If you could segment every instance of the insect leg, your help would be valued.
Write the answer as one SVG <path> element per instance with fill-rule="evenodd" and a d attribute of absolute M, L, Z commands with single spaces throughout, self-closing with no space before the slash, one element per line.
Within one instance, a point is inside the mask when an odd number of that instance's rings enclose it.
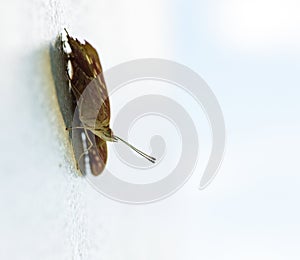
<path fill-rule="evenodd" d="M 66 127 L 66 130 L 69 131 L 73 129 L 86 129 L 82 126 L 77 126 L 79 127 Z"/>
<path fill-rule="evenodd" d="M 89 136 L 86 128 L 82 126 L 77 126 L 79 127 L 66 127 L 66 130 L 69 131 L 73 129 L 84 129 L 85 135 L 87 139 L 88 143 L 89 141 L 88 148 L 82 153 L 81 153 L 76 163 L 76 168 L 79 169 L 79 163 L 83 156 L 89 152 L 89 151 L 93 146 L 93 144 Z"/>
<path fill-rule="evenodd" d="M 93 144 L 87 132 L 87 130 L 88 129 L 84 128 L 85 134 L 87 138 L 87 140 L 88 140 L 90 144 L 88 148 L 87 149 L 87 153 L 93 146 Z"/>

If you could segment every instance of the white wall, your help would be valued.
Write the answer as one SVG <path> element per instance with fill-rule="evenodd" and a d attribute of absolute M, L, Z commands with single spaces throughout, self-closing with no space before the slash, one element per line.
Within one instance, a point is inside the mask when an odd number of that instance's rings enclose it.
<path fill-rule="evenodd" d="M 1 4 L 0 19 L 1 36 L 0 51 L 1 125 L 0 235 L 0 259 L 9 259 L 185 259 L 299 259 L 300 226 L 299 221 L 300 213 L 298 205 L 300 179 L 298 162 L 300 142 L 299 133 L 299 48 L 290 43 L 293 39 L 283 41 L 276 47 L 278 33 L 268 43 L 276 48 L 271 51 L 263 45 L 259 49 L 259 40 L 237 47 L 239 34 L 231 17 L 239 17 L 235 1 L 225 8 L 224 1 L 188 1 L 184 3 L 177 1 L 93 1 L 23 1 L 12 0 Z M 195 70 L 211 85 L 223 108 L 228 130 L 227 152 L 221 171 L 211 186 L 201 192 L 196 189 L 201 176 L 197 171 L 187 184 L 172 197 L 154 204 L 137 206 L 121 204 L 103 197 L 81 179 L 75 178 L 67 146 L 67 141 L 57 104 L 50 67 L 49 46 L 63 27 L 68 28 L 71 34 L 89 40 L 99 50 L 104 68 L 109 68 L 124 61 L 144 57 L 156 57 L 172 59 L 183 63 Z M 285 25 L 297 31 L 299 20 L 295 19 L 293 26 Z M 255 18 L 257 6 L 246 16 Z M 250 19 L 244 28 L 238 27 L 244 33 L 249 26 Z M 263 29 L 268 31 L 269 22 Z M 295 8 L 290 0 L 289 7 Z M 264 14 L 268 17 L 267 7 Z"/>

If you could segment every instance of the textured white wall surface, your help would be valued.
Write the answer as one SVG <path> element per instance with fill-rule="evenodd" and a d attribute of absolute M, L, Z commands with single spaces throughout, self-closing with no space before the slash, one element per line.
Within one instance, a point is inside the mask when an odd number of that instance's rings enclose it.
<path fill-rule="evenodd" d="M 299 259 L 300 227 L 299 220 L 300 172 L 299 161 L 300 133 L 299 111 L 300 57 L 298 8 L 299 4 L 295 1 L 256 1 L 243 5 L 243 1 L 159 1 L 131 0 L 127 1 L 83 0 L 66 1 L 50 0 L 18 1 L 19 0 L 1 1 L 0 16 L 0 85 L 1 91 L 0 114 L 1 122 L 0 151 L 0 259 L 106 259 L 110 260 L 195 259 L 209 260 L 214 259 L 271 259 Z M 153 204 L 139 205 L 129 205 L 116 202 L 99 194 L 81 178 L 76 177 L 68 147 L 67 137 L 57 103 L 50 63 L 49 47 L 65 26 L 73 36 L 89 40 L 99 51 L 103 67 L 107 69 L 123 62 L 139 58 L 165 58 L 185 64 L 195 70 L 209 83 L 220 102 L 225 116 L 227 128 L 227 152 L 218 176 L 208 188 L 202 191 L 197 190 L 201 174 L 202 158 L 192 177 L 183 188 L 169 198 Z M 281 30 L 276 30 L 278 23 Z"/>

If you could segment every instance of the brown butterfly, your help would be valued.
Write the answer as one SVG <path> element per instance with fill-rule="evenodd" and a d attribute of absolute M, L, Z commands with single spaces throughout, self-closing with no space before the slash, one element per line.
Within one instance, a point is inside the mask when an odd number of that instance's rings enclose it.
<path fill-rule="evenodd" d="M 81 125 L 67 128 L 68 129 L 77 129 L 85 134 L 87 143 L 87 147 L 86 151 L 88 155 L 92 174 L 96 176 L 102 172 L 106 164 L 107 158 L 107 141 L 114 142 L 121 141 L 127 145 L 136 152 L 151 162 L 155 163 L 155 158 L 144 153 L 133 146 L 118 136 L 114 135 L 110 127 L 110 104 L 108 94 L 101 64 L 97 52 L 90 43 L 86 41 L 82 43 L 77 39 L 72 38 L 65 29 L 66 33 L 67 41 L 62 43 L 65 47 L 68 43 L 69 50 L 64 52 L 65 64 L 69 64 L 70 68 L 66 68 L 66 72 L 69 79 L 69 83 L 76 103 L 79 108 L 77 121 Z M 84 152 L 77 159 L 79 164 L 80 160 L 84 159 Z"/>

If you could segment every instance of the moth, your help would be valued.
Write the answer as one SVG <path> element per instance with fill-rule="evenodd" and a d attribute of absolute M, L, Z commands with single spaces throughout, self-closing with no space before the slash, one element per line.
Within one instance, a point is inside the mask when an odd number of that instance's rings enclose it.
<path fill-rule="evenodd" d="M 85 154 L 87 154 L 89 158 L 90 169 L 93 175 L 98 176 L 104 170 L 107 160 L 108 153 L 107 148 L 107 142 L 114 142 L 121 141 L 150 162 L 155 163 L 155 158 L 141 151 L 121 138 L 114 134 L 110 127 L 110 103 L 106 84 L 103 75 L 103 71 L 97 51 L 89 42 L 85 41 L 82 43 L 77 39 L 70 36 L 65 28 L 66 36 L 66 41 L 62 42 L 64 49 L 63 53 L 67 66 L 65 70 L 74 99 L 74 103 L 76 102 L 79 109 L 78 121 L 80 125 L 71 127 L 67 127 L 67 131 L 74 128 L 82 131 L 86 138 L 86 150 L 79 157 L 77 163 L 78 165 L 80 160 L 84 160 Z M 89 86 L 89 92 L 86 91 Z M 84 101 L 88 98 L 87 102 Z"/>

